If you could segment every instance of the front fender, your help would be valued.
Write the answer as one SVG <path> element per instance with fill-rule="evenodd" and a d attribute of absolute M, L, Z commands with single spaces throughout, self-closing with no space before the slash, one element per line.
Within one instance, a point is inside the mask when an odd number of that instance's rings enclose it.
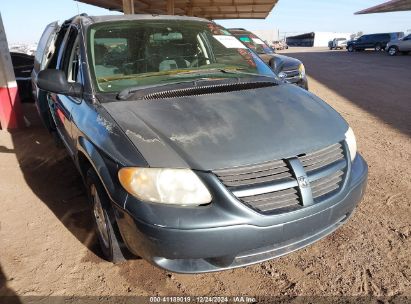
<path fill-rule="evenodd" d="M 113 182 L 113 178 L 110 173 L 105 161 L 95 146 L 87 139 L 81 136 L 78 140 L 78 148 L 77 146 L 78 151 L 82 153 L 86 157 L 93 168 L 98 175 L 104 186 L 109 196 L 111 196 L 115 191 L 115 186 Z M 79 160 L 77 160 L 77 163 L 80 168 Z"/>

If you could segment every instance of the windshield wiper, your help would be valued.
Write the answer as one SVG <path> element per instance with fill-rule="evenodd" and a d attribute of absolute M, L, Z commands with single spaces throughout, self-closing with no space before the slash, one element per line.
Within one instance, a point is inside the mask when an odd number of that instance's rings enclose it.
<path fill-rule="evenodd" d="M 141 90 L 144 90 L 161 86 L 176 85 L 186 83 L 192 83 L 195 85 L 197 81 L 206 80 L 206 79 L 201 78 L 203 79 L 190 80 L 175 82 L 164 84 L 157 84 L 141 86 L 135 86 L 124 89 L 117 94 L 117 99 L 122 100 L 126 100 L 130 96 L 135 93 Z"/>
<path fill-rule="evenodd" d="M 117 99 L 121 100 L 125 100 L 138 91 L 152 88 L 162 86 L 176 85 L 186 83 L 193 83 L 194 86 L 196 86 L 198 82 L 205 81 L 212 81 L 212 78 L 197 78 L 197 79 L 182 81 L 175 82 L 164 84 L 156 84 L 144 86 L 135 86 L 124 89 L 117 94 Z M 181 72 L 174 75 L 179 75 L 183 74 L 190 75 L 203 75 L 206 73 L 197 73 L 200 72 L 210 72 L 214 71 L 226 74 L 243 75 L 247 75 L 255 77 L 262 77 L 269 78 L 276 81 L 276 78 L 269 75 L 259 74 L 241 71 L 243 68 L 228 69 L 214 68 L 216 69 L 198 70 L 194 70 Z M 240 81 L 240 78 L 236 77 L 237 81 Z"/>

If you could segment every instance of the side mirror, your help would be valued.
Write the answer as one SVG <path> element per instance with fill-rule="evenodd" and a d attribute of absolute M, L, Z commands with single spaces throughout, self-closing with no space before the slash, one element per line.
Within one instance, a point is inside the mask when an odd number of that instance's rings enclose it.
<path fill-rule="evenodd" d="M 40 89 L 51 92 L 65 95 L 75 97 L 81 97 L 83 93 L 83 87 L 81 84 L 68 82 L 65 74 L 63 71 L 54 69 L 47 69 L 39 72 L 37 79 L 37 84 Z"/>
<path fill-rule="evenodd" d="M 269 65 L 272 70 L 276 73 L 279 71 L 277 71 L 278 65 L 277 67 L 277 62 L 276 58 L 271 58 L 269 61 L 268 65 Z"/>

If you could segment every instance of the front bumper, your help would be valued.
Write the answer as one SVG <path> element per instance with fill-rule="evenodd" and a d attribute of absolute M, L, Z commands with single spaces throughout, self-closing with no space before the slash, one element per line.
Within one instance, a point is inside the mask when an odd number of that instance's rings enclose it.
<path fill-rule="evenodd" d="M 150 224 L 137 219 L 121 209 L 116 212 L 120 230 L 127 247 L 134 253 L 144 258 L 157 266 L 173 272 L 188 273 L 197 273 L 217 271 L 244 266 L 268 260 L 289 253 L 306 246 L 324 237 L 332 232 L 346 221 L 362 198 L 365 193 L 368 169 L 365 162 L 359 154 L 352 164 L 349 180 L 343 195 L 305 208 L 301 210 L 272 216 L 249 214 L 253 221 L 240 224 L 216 225 L 216 219 L 210 216 L 207 221 L 198 214 L 197 225 L 201 225 L 200 220 L 205 227 L 192 229 L 185 227 L 179 218 L 173 227 L 168 227 Z M 265 225 L 269 219 L 273 224 Z"/>

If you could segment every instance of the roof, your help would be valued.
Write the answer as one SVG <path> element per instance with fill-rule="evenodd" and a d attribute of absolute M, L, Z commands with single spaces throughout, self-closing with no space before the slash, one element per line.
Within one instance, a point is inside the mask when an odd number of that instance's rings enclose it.
<path fill-rule="evenodd" d="M 354 13 L 357 14 L 365 14 L 378 13 L 389 12 L 404 11 L 411 10 L 411 0 L 392 0 L 370 8 Z"/>
<path fill-rule="evenodd" d="M 211 22 L 208 20 L 203 18 L 184 16 L 159 15 L 143 14 L 135 14 L 133 15 L 112 15 L 92 16 L 88 16 L 86 17 L 90 22 L 95 23 L 105 22 L 118 21 L 142 20 L 152 20 L 156 19 L 163 20 L 179 20 L 194 21 Z"/>
<path fill-rule="evenodd" d="M 123 2 L 134 3 L 134 8 L 130 10 L 137 14 L 167 14 L 169 8 L 170 3 L 174 3 L 174 15 L 187 15 L 211 19 L 265 19 L 279 0 L 167 0 L 129 0 L 125 1 L 121 0 L 74 0 L 81 2 L 116 11 L 123 11 Z"/>

